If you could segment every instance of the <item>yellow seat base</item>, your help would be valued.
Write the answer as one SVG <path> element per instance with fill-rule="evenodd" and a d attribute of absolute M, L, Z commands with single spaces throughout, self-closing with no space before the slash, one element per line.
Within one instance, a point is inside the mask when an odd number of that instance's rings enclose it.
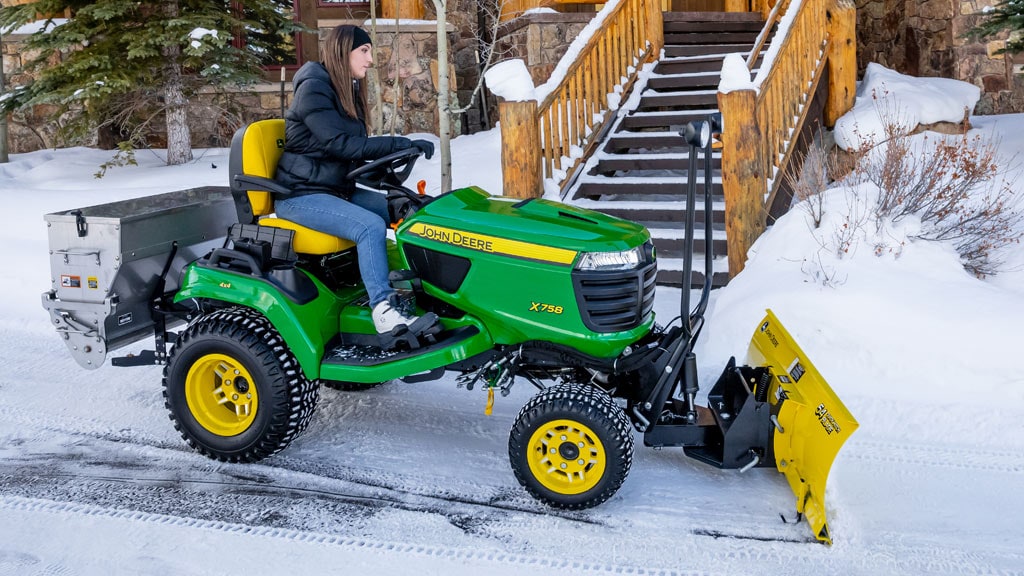
<path fill-rule="evenodd" d="M 355 246 L 354 242 L 309 228 L 287 220 L 270 217 L 259 219 L 258 225 L 291 230 L 295 232 L 293 242 L 295 252 L 308 254 L 323 255 L 341 251 Z"/>

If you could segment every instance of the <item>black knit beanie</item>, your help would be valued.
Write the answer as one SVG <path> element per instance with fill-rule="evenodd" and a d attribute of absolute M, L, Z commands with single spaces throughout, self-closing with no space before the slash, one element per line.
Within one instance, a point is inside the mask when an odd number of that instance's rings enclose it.
<path fill-rule="evenodd" d="M 368 33 L 361 28 L 357 27 L 354 27 L 353 32 L 353 42 L 352 51 L 366 44 L 372 44 L 371 39 Z"/>

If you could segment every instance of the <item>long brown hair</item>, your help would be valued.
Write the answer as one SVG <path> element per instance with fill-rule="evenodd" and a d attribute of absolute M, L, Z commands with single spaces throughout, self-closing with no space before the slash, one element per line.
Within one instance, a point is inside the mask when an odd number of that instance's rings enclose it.
<path fill-rule="evenodd" d="M 322 62 L 328 72 L 334 89 L 345 112 L 353 118 L 362 120 L 365 125 L 367 116 L 366 84 L 353 78 L 350 70 L 349 57 L 353 47 L 355 26 L 347 25 L 342 25 L 334 28 L 329 32 L 321 47 Z"/>

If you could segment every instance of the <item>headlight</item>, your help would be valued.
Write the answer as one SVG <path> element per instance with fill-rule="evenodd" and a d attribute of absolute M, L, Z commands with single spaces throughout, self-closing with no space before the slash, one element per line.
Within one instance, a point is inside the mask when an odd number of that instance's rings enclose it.
<path fill-rule="evenodd" d="M 618 252 L 603 252 L 583 253 L 576 265 L 576 269 L 583 270 L 599 271 L 602 270 L 628 270 L 637 268 L 643 260 L 643 246 L 639 246 L 629 250 Z"/>

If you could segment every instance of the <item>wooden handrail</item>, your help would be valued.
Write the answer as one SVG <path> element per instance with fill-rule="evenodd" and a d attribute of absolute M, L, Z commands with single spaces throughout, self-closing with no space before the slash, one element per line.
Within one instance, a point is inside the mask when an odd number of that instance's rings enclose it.
<path fill-rule="evenodd" d="M 502 122 L 503 148 L 514 148 L 503 155 L 503 177 L 506 195 L 521 197 L 541 196 L 543 192 L 541 178 L 551 179 L 561 186 L 568 182 L 617 110 L 615 103 L 609 101 L 612 95 L 625 96 L 645 63 L 655 60 L 659 56 L 663 43 L 661 0 L 621 0 L 617 5 L 608 6 L 596 15 L 594 22 L 601 23 L 580 50 L 572 48 L 554 70 L 553 80 L 537 88 L 538 103 L 535 118 L 539 142 L 523 139 L 526 135 L 510 129 L 510 124 L 521 125 L 522 106 L 514 106 L 516 116 L 508 116 L 509 124 Z M 533 161 L 526 158 L 530 154 L 540 155 L 542 172 L 535 177 L 523 179 L 524 173 L 512 166 L 533 166 Z M 499 110 L 504 120 L 507 116 Z"/>
<path fill-rule="evenodd" d="M 762 126 L 764 172 L 771 180 L 766 206 L 770 206 L 783 179 L 776 177 L 780 169 L 788 164 L 793 148 L 790 143 L 802 126 L 808 109 L 807 105 L 821 77 L 822 71 L 827 61 L 827 48 L 829 40 L 825 4 L 824 0 L 805 0 L 796 7 L 798 11 L 792 21 L 785 38 L 781 40 L 780 50 L 766 74 L 759 73 L 753 82 L 760 87 L 756 108 L 758 126 Z"/>
<path fill-rule="evenodd" d="M 770 14 L 758 43 L 746 61 L 751 71 L 758 59 L 763 40 L 774 26 L 780 26 L 752 84 L 752 88 L 719 94 L 719 106 L 724 119 L 722 165 L 730 277 L 742 270 L 749 248 L 765 228 L 767 210 L 773 203 L 783 180 L 779 175 L 784 172 L 793 155 L 793 142 L 802 129 L 809 109 L 809 103 L 821 80 L 827 64 L 831 71 L 826 117 L 830 123 L 852 107 L 855 66 L 855 46 L 852 38 L 856 12 L 851 0 L 780 0 Z"/>
<path fill-rule="evenodd" d="M 538 116 L 543 127 L 541 131 L 541 146 L 544 158 L 544 177 L 565 181 L 579 162 L 606 120 L 606 113 L 611 111 L 608 99 L 617 86 L 623 86 L 622 94 L 626 92 L 626 86 L 634 80 L 642 64 L 657 57 L 657 53 L 649 40 L 648 27 L 650 4 L 656 3 L 660 17 L 660 3 L 655 0 L 622 0 L 604 18 L 601 28 L 595 32 L 566 71 L 560 84 L 550 87 L 546 84 L 539 88 Z M 566 173 L 564 178 L 558 178 L 560 172 Z"/>
<path fill-rule="evenodd" d="M 778 24 L 781 15 L 785 12 L 784 8 L 788 8 L 789 4 L 789 0 L 780 0 L 774 4 L 767 16 L 764 26 L 755 41 L 754 47 L 748 55 L 746 63 L 749 70 L 753 70 L 768 39 L 776 24 Z"/>

